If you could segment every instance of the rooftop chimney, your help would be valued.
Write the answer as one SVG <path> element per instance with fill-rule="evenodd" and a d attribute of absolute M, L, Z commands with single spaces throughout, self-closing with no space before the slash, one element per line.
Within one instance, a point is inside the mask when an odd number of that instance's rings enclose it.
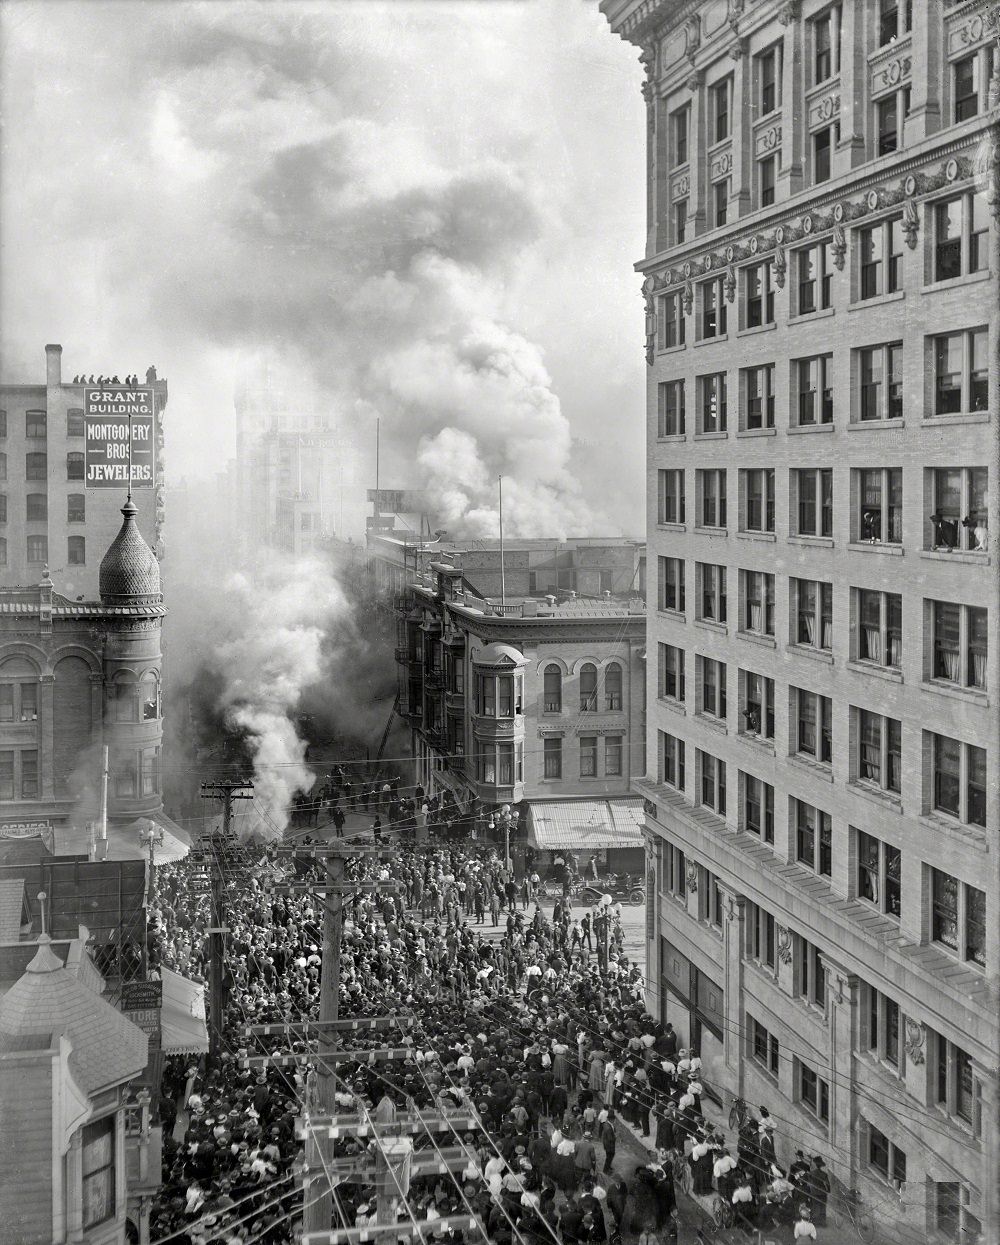
<path fill-rule="evenodd" d="M 61 364 L 62 346 L 58 344 L 49 344 L 45 346 L 46 356 L 46 383 L 48 387 L 56 387 L 61 385 Z"/>

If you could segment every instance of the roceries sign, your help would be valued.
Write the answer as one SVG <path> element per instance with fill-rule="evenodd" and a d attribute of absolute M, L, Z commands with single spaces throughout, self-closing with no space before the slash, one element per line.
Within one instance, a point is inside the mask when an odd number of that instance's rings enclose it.
<path fill-rule="evenodd" d="M 151 387 L 105 386 L 85 389 L 86 461 L 85 483 L 87 488 L 126 488 L 129 482 L 130 440 L 131 444 L 131 483 L 133 488 L 153 488 L 155 477 L 154 397 Z"/>

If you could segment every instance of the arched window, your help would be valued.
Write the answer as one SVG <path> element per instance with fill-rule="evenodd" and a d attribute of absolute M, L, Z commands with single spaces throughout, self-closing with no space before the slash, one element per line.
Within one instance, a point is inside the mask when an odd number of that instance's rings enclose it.
<path fill-rule="evenodd" d="M 622 667 L 615 661 L 607 667 L 605 673 L 605 697 L 607 710 L 622 710 Z"/>
<path fill-rule="evenodd" d="M 155 673 L 149 672 L 143 676 L 140 685 L 140 698 L 142 709 L 142 719 L 146 721 L 159 719 L 160 715 L 159 681 Z"/>
<path fill-rule="evenodd" d="M 0 669 L 0 723 L 10 724 L 36 722 L 38 715 L 38 671 L 30 661 L 22 657 L 13 657 L 4 662 Z"/>
<path fill-rule="evenodd" d="M 580 668 L 580 712 L 594 712 L 597 708 L 597 671 L 596 666 L 590 663 L 586 663 Z"/>
<path fill-rule="evenodd" d="M 559 666 L 550 663 L 545 669 L 543 679 L 544 687 L 543 691 L 544 713 L 560 713 L 562 709 L 562 672 Z"/>

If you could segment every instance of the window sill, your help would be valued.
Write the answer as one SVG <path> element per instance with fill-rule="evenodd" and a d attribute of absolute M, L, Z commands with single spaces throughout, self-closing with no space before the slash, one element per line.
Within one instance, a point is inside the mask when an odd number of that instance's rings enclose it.
<path fill-rule="evenodd" d="M 696 720 L 719 735 L 729 735 L 727 723 L 711 715 L 699 712 L 693 715 Z"/>
<path fill-rule="evenodd" d="M 721 537 L 728 538 L 728 529 L 723 527 L 703 526 L 698 525 L 693 528 L 694 534 L 715 537 Z"/>
<path fill-rule="evenodd" d="M 678 434 L 670 434 L 658 435 L 656 439 L 658 443 L 674 443 L 687 441 L 686 434 L 682 433 Z"/>
<path fill-rule="evenodd" d="M 989 566 L 991 562 L 990 554 L 956 550 L 952 551 L 942 550 L 925 550 L 920 552 L 920 557 L 925 560 L 946 561 L 975 565 Z"/>
<path fill-rule="evenodd" d="M 776 542 L 776 533 L 770 532 L 742 531 L 737 533 L 738 539 L 752 541 Z"/>
<path fill-rule="evenodd" d="M 789 425 L 787 431 L 789 435 L 823 433 L 832 433 L 836 430 L 833 421 L 827 423 L 800 425 Z"/>
<path fill-rule="evenodd" d="M 680 523 L 660 521 L 657 524 L 658 530 L 682 533 L 687 531 L 687 527 L 685 523 Z"/>
<path fill-rule="evenodd" d="M 832 653 L 807 645 L 789 643 L 786 647 L 785 651 L 793 654 L 797 654 L 812 660 L 821 662 L 832 665 L 835 662 Z"/>
<path fill-rule="evenodd" d="M 849 313 L 885 305 L 903 300 L 905 296 L 905 291 L 896 291 L 891 293 L 879 295 L 867 299 L 854 301 L 848 308 Z"/>
<path fill-rule="evenodd" d="M 815 320 L 831 317 L 836 313 L 833 307 L 829 308 L 821 308 L 811 312 L 789 317 L 787 322 L 789 326 L 800 324 L 806 324 Z"/>
<path fill-rule="evenodd" d="M 693 437 L 693 440 L 698 441 L 718 440 L 727 439 L 729 435 L 727 431 L 718 431 L 716 432 L 696 432 Z"/>
<path fill-rule="evenodd" d="M 737 330 L 737 337 L 757 335 L 776 330 L 777 326 L 777 322 L 772 322 L 767 324 L 756 326 L 750 326 Z"/>
<path fill-rule="evenodd" d="M 921 685 L 924 690 L 955 700 L 984 707 L 989 703 L 987 694 L 977 689 L 962 687 L 941 681 L 931 679 L 923 681 Z"/>
<path fill-rule="evenodd" d="M 987 845 L 986 830 L 980 827 L 961 822 L 957 819 L 936 811 L 932 811 L 919 816 L 917 820 L 924 827 L 938 834 L 945 831 L 966 841 L 970 845 L 986 850 Z M 970 960 L 965 967 L 975 967 Z"/>
<path fill-rule="evenodd" d="M 788 536 L 787 540 L 789 544 L 797 544 L 805 546 L 821 548 L 834 548 L 834 541 L 832 537 L 793 534 Z"/>
<path fill-rule="evenodd" d="M 711 620 L 703 619 L 695 619 L 694 625 L 701 629 L 723 635 L 729 635 L 729 630 L 728 624 L 720 623 Z"/>
<path fill-rule="evenodd" d="M 876 553 L 894 556 L 903 556 L 904 551 L 902 545 L 886 543 L 879 541 L 874 542 L 853 540 L 849 542 L 847 547 L 849 551 L 864 553 Z"/>
<path fill-rule="evenodd" d="M 659 348 L 656 351 L 656 358 L 671 355 L 682 351 L 686 349 L 686 342 L 672 346 Z"/>
<path fill-rule="evenodd" d="M 683 624 L 687 621 L 685 612 L 668 609 L 658 609 L 657 613 L 660 617 L 664 617 L 672 619 Z"/>
<path fill-rule="evenodd" d="M 776 641 L 774 637 L 768 636 L 750 631 L 741 629 L 737 633 L 740 638 L 748 642 L 764 647 L 773 649 L 776 648 Z"/>
<path fill-rule="evenodd" d="M 776 429 L 772 426 L 768 427 L 755 429 L 742 429 L 736 432 L 736 437 L 751 437 L 776 436 Z"/>
<path fill-rule="evenodd" d="M 790 763 L 810 773 L 818 779 L 832 784 L 834 780 L 831 763 L 821 763 L 799 754 L 790 754 L 788 759 Z"/>
<path fill-rule="evenodd" d="M 687 716 L 687 710 L 685 704 L 681 702 L 665 696 L 661 696 L 656 699 L 660 705 L 674 713 L 680 716 Z"/>
<path fill-rule="evenodd" d="M 990 270 L 969 273 L 953 278 L 927 284 L 921 289 L 921 294 L 925 295 L 937 293 L 990 281 L 993 275 Z"/>
<path fill-rule="evenodd" d="M 862 420 L 853 420 L 846 425 L 846 431 L 870 431 L 874 430 L 885 431 L 903 430 L 906 421 L 902 418 L 892 418 L 890 419 Z"/>
<path fill-rule="evenodd" d="M 876 787 L 870 786 L 859 780 L 853 779 L 848 782 L 848 790 L 888 810 L 902 815 L 902 807 L 900 797 Z"/>
<path fill-rule="evenodd" d="M 728 333 L 718 335 L 711 337 L 698 338 L 694 343 L 695 348 L 729 342 L 729 335 Z"/>
<path fill-rule="evenodd" d="M 980 411 L 978 412 L 957 412 L 953 414 L 935 414 L 925 416 L 921 424 L 926 428 L 949 427 L 960 425 L 967 425 L 988 423 L 991 418 L 990 411 Z"/>
<path fill-rule="evenodd" d="M 902 673 L 898 669 L 858 659 L 847 662 L 847 668 L 867 677 L 872 676 L 882 678 L 892 682 L 900 683 L 904 682 Z"/>
<path fill-rule="evenodd" d="M 769 740 L 758 735 L 747 732 L 739 732 L 739 738 L 758 751 L 774 756 L 775 754 L 775 746 L 773 740 Z"/>

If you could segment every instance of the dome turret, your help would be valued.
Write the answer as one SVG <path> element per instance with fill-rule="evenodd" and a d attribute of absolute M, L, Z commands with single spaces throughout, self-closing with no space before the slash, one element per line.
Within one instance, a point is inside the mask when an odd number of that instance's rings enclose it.
<path fill-rule="evenodd" d="M 136 522 L 137 509 L 130 497 L 121 511 L 124 518 L 123 525 L 101 562 L 99 574 L 99 587 L 102 603 L 108 606 L 157 603 L 162 599 L 159 566 L 154 554 L 141 535 Z"/>

